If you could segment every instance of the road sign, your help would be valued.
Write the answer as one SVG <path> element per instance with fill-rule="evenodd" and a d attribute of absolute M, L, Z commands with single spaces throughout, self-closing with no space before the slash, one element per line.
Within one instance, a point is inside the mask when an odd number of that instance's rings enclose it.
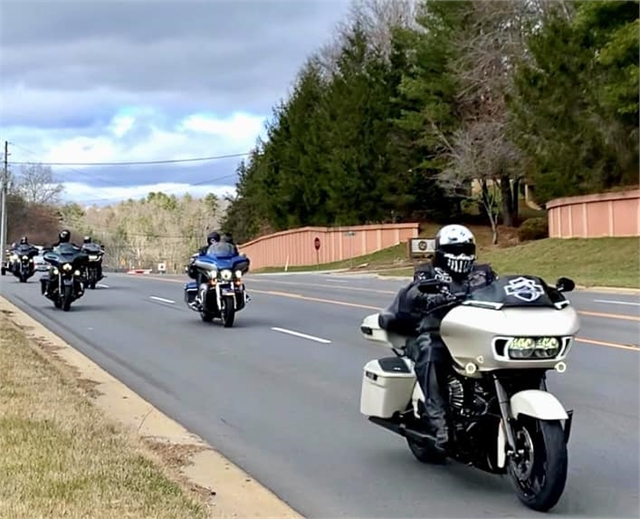
<path fill-rule="evenodd" d="M 319 237 L 316 237 L 314 240 L 314 247 L 316 251 L 320 251 L 319 250 L 321 247 L 321 242 Z"/>
<path fill-rule="evenodd" d="M 411 238 L 408 244 L 409 246 L 409 254 L 410 258 L 429 256 L 435 252 L 435 239 Z"/>

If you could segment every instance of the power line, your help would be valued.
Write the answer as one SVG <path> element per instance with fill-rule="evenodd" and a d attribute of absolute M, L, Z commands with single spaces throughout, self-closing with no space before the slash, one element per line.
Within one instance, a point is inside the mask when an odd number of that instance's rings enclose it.
<path fill-rule="evenodd" d="M 243 153 L 224 155 L 183 159 L 171 159 L 151 161 L 114 162 L 90 163 L 66 163 L 44 162 L 38 163 L 47 166 L 120 166 L 143 165 L 171 164 L 180 163 L 199 162 L 206 161 L 219 160 L 244 157 L 252 154 L 252 151 Z M 16 165 L 29 165 L 33 163 L 29 162 L 16 162 L 13 161 L 9 164 Z"/>
<path fill-rule="evenodd" d="M 208 179 L 199 182 L 183 185 L 185 186 L 172 189 L 162 190 L 161 193 L 166 194 L 172 194 L 178 191 L 187 190 L 191 187 L 196 187 L 210 184 L 210 183 L 229 178 L 236 177 L 235 171 L 234 173 Z M 80 205 L 97 202 L 119 201 L 124 202 L 130 199 L 135 199 L 139 200 L 148 197 L 149 191 L 145 194 L 128 196 L 118 196 L 105 198 L 89 199 L 83 199 L 76 202 Z M 118 188 L 126 189 L 128 186 L 117 185 Z M 134 188 L 139 186 L 130 186 Z"/>
<path fill-rule="evenodd" d="M 101 177 L 95 176 L 86 172 L 76 169 L 69 167 L 64 167 L 63 170 L 67 170 L 81 176 L 84 176 L 90 179 L 96 180 L 103 183 L 110 184 L 116 187 L 120 187 L 122 185 L 111 181 L 107 180 Z M 37 153 L 23 146 L 13 142 L 10 142 L 11 145 L 34 157 L 38 158 L 39 156 Z M 33 163 L 44 164 L 37 160 Z M 14 164 L 23 164 L 18 162 L 14 162 Z M 58 173 L 64 176 L 64 172 Z M 31 164 L 30 162 L 25 164 Z"/>
<path fill-rule="evenodd" d="M 81 205 L 99 202 L 120 201 L 125 201 L 128 199 L 139 199 L 146 198 L 148 194 L 127 197 L 119 196 L 90 199 L 81 199 L 75 202 Z M 127 186 L 93 175 L 81 170 L 75 169 L 67 166 L 62 169 L 64 169 L 77 174 L 103 183 L 112 185 L 116 188 L 126 188 Z M 186 190 L 190 187 L 195 187 L 230 178 L 237 177 L 236 172 L 186 185 Z M 30 155 L 37 158 L 38 154 L 31 150 L 21 145 L 11 142 L 10 144 Z M 178 187 L 178 188 L 163 190 L 163 194 L 170 194 L 185 189 L 185 187 Z M 12 164 L 24 164 L 31 165 L 33 162 L 12 162 Z M 35 161 L 37 163 L 43 165 L 49 165 L 51 164 Z M 108 190 L 108 185 L 104 187 Z"/>

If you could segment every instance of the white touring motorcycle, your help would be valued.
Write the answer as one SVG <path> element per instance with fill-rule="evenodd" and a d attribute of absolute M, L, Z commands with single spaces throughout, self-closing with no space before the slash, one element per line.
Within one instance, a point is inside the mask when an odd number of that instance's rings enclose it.
<path fill-rule="evenodd" d="M 560 278 L 554 289 L 539 278 L 527 276 L 507 276 L 455 303 L 440 324 L 440 334 L 453 360 L 452 370 L 448 378 L 450 438 L 446 456 L 435 448 L 435 439 L 421 419 L 425 398 L 414 372 L 414 364 L 404 353 L 409 336 L 398 334 L 396 315 L 386 312 L 366 316 L 360 328 L 366 339 L 387 345 L 397 356 L 370 361 L 364 368 L 360 410 L 372 422 L 405 437 L 413 454 L 421 462 L 442 463 L 447 456 L 490 473 L 509 474 L 518 497 L 526 506 L 539 511 L 548 511 L 557 504 L 564 490 L 567 476 L 567 447 L 573 415 L 546 388 L 546 371 L 552 369 L 562 374 L 566 369 L 565 361 L 580 326 L 577 313 L 562 294 L 576 288 L 572 279 Z M 423 293 L 439 292 L 440 281 L 425 281 L 419 287 Z"/>

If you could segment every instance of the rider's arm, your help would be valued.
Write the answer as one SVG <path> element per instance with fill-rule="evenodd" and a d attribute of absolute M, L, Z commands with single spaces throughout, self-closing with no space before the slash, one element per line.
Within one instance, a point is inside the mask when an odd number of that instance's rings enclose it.
<path fill-rule="evenodd" d="M 440 307 L 449 302 L 454 298 L 450 293 L 441 293 L 433 294 L 421 292 L 418 287 L 420 283 L 414 283 L 405 294 L 405 297 L 409 305 L 416 310 L 427 313 L 435 309 Z"/>

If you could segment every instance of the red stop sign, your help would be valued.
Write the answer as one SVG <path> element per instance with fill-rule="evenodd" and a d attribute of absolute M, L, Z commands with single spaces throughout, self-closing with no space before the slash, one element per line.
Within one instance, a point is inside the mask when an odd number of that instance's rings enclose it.
<path fill-rule="evenodd" d="M 321 246 L 321 242 L 319 237 L 316 237 L 314 240 L 314 246 L 316 251 L 318 251 L 319 250 Z"/>

